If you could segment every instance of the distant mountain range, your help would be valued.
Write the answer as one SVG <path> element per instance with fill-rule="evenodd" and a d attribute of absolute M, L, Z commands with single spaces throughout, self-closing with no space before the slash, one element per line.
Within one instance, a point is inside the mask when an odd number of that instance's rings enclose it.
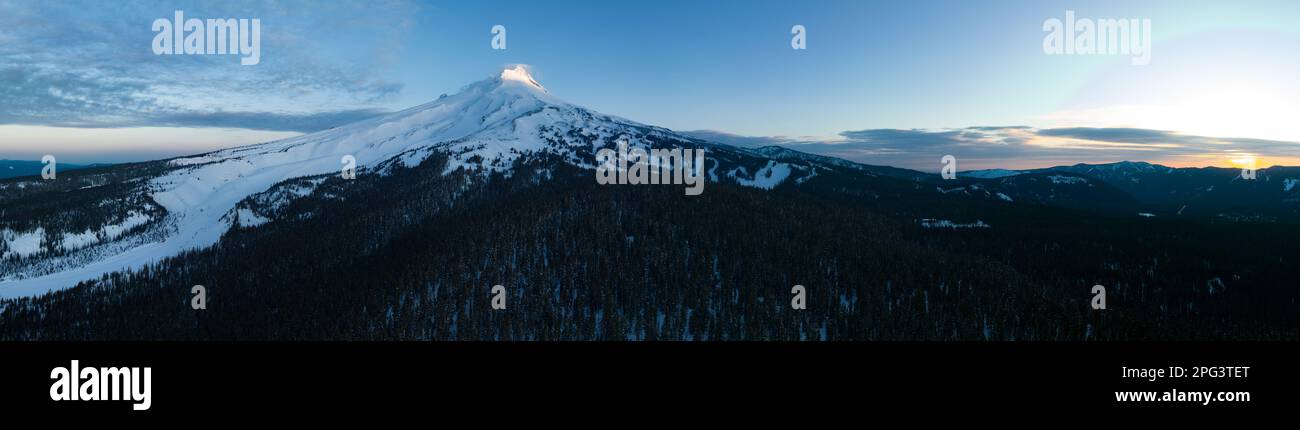
<path fill-rule="evenodd" d="M 1052 193 L 1072 184 L 1088 184 L 1087 180 L 1098 180 L 1122 195 L 1092 195 L 1099 209 L 1137 211 L 1155 216 L 1191 216 L 1282 221 L 1300 219 L 1300 167 L 1278 166 L 1257 170 L 1254 179 L 1243 179 L 1242 169 L 1213 167 L 1195 168 L 1175 168 L 1142 162 L 1125 161 L 1107 164 L 1081 164 L 1029 170 L 1005 170 L 1001 169 L 960 172 L 959 177 L 973 178 L 997 184 L 1036 182 L 1045 177 L 1053 186 L 1043 190 L 1048 202 Z M 1062 196 L 1060 204 L 1084 208 L 1094 205 L 1089 201 Z M 1065 180 L 1063 175 L 1084 177 L 1085 181 Z"/>
<path fill-rule="evenodd" d="M 27 176 L 33 176 L 41 174 L 42 169 L 45 165 L 39 161 L 13 160 L 8 160 L 0 159 L 0 179 Z M 110 164 L 98 164 L 82 165 L 60 163 L 56 165 L 58 171 L 83 169 L 87 168 L 108 166 Z"/>

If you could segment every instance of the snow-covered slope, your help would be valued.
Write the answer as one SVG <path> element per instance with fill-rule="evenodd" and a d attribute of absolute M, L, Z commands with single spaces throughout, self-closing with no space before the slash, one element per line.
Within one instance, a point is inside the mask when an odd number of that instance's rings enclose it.
<path fill-rule="evenodd" d="M 151 180 L 147 188 L 150 197 L 166 210 L 167 238 L 52 274 L 24 278 L 18 272 L 0 276 L 0 298 L 31 295 L 62 288 L 115 271 L 140 267 L 187 250 L 214 245 L 232 224 L 237 203 L 288 179 L 341 173 L 344 156 L 354 156 L 359 174 L 383 174 L 395 163 L 416 165 L 438 149 L 451 154 L 452 166 L 488 170 L 502 170 L 520 155 L 541 150 L 548 142 L 544 139 L 557 123 L 589 133 L 607 135 L 619 133 L 623 125 L 645 126 L 605 116 L 598 116 L 551 96 L 522 66 L 504 70 L 499 75 L 464 87 L 459 93 L 395 113 L 299 137 L 171 160 L 172 170 Z M 13 247 L 13 253 L 33 252 L 28 247 Z"/>
<path fill-rule="evenodd" d="M 179 216 L 178 231 L 184 249 L 214 244 L 229 226 L 228 213 L 238 202 L 288 179 L 341 173 L 345 156 L 355 157 L 358 172 L 384 174 L 389 162 L 415 166 L 437 149 L 453 153 L 453 165 L 470 167 L 465 162 L 477 155 L 487 169 L 500 169 L 522 153 L 540 150 L 544 144 L 533 130 L 523 130 L 571 113 L 576 108 L 552 97 L 521 68 L 505 70 L 500 76 L 470 85 L 455 95 L 392 114 L 294 138 L 173 160 L 173 164 L 183 167 L 155 180 L 153 198 L 170 213 Z"/>
<path fill-rule="evenodd" d="M 105 256 L 67 260 L 77 263 L 58 263 L 59 271 L 0 274 L 0 297 L 26 296 L 68 287 L 103 274 L 140 267 L 187 250 L 212 246 L 237 222 L 245 226 L 266 223 L 266 219 L 237 206 L 246 199 L 272 190 L 274 194 L 310 195 L 312 187 L 297 184 L 290 194 L 271 189 L 292 179 L 340 175 L 345 155 L 355 157 L 358 174 L 389 174 L 396 165 L 416 166 L 436 151 L 449 156 L 448 172 L 463 168 L 472 173 L 503 172 L 508 175 L 515 159 L 543 152 L 557 155 L 567 163 L 594 170 L 594 153 L 599 148 L 612 146 L 619 136 L 628 136 L 632 147 L 649 147 L 651 143 L 705 145 L 702 141 L 676 134 L 672 131 L 594 112 L 555 98 L 520 65 L 463 88 L 460 92 L 402 111 L 298 137 L 171 160 L 166 172 L 150 180 L 144 192 L 167 213 L 159 223 L 165 231 L 165 238 Z M 735 176 L 736 183 L 767 189 L 778 185 L 790 176 L 788 165 L 773 166 L 760 177 Z M 28 252 L 30 247 L 14 246 L 14 253 Z"/>

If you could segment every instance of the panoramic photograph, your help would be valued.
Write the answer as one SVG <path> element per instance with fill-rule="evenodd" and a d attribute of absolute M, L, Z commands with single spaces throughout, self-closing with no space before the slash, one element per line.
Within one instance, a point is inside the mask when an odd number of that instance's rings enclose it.
<path fill-rule="evenodd" d="M 1143 348 L 1142 360 L 1098 363 L 1100 404 L 1182 402 L 1205 408 L 1252 401 L 1248 387 L 1279 375 L 1251 357 L 1292 360 L 1276 351 L 1300 338 L 1300 3 L 1292 1 L 603 1 L 0 1 L 0 362 L 31 376 L 33 388 L 6 393 L 56 410 L 105 399 L 109 409 L 151 410 L 150 367 L 180 359 L 162 350 L 220 344 L 240 354 L 304 354 L 372 344 L 379 355 L 427 357 L 498 341 L 524 348 L 599 355 L 612 344 L 706 342 L 706 350 L 735 358 L 769 347 L 797 354 L 803 342 L 836 342 L 835 353 L 870 361 L 878 347 L 906 356 L 1015 354 L 1041 345 L 1063 354 L 1108 355 L 1096 342 Z M 1187 392 L 1151 384 L 1211 377 L 1220 389 Z M 1161 344 L 1223 352 L 1164 355 Z M 953 349 L 976 343 L 996 351 Z"/>

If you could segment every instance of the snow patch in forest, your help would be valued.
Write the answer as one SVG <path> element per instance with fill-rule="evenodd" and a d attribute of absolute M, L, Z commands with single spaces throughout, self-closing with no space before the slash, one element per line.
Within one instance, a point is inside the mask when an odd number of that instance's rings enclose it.
<path fill-rule="evenodd" d="M 2 258 L 8 258 L 12 256 L 21 257 L 29 256 L 38 253 L 43 249 L 42 244 L 44 238 L 45 232 L 43 228 L 39 227 L 29 232 L 18 232 L 8 229 L 0 230 L 0 239 L 4 240 L 6 244 L 6 250 Z"/>
<path fill-rule="evenodd" d="M 923 228 L 948 228 L 952 229 L 965 228 L 989 228 L 992 227 L 981 220 L 977 220 L 973 223 L 956 223 L 950 220 L 932 219 L 922 219 L 918 221 Z"/>
<path fill-rule="evenodd" d="M 1087 183 L 1086 179 L 1079 177 L 1071 176 L 1053 175 L 1048 178 L 1054 184 L 1074 184 Z"/>
<path fill-rule="evenodd" d="M 735 169 L 729 175 L 735 177 L 738 183 L 743 186 L 758 188 L 768 190 L 772 189 L 777 186 L 790 176 L 791 168 L 790 164 L 776 162 L 775 160 L 769 160 L 766 166 L 755 173 L 753 179 L 747 179 L 741 176 L 735 175 Z M 744 168 L 739 168 L 742 172 Z"/>
<path fill-rule="evenodd" d="M 97 230 L 88 229 L 79 233 L 64 233 L 61 238 L 59 247 L 66 251 L 81 249 L 102 242 L 115 240 L 131 229 L 146 224 L 153 219 L 148 214 L 131 211 L 121 222 L 104 226 Z"/>
<path fill-rule="evenodd" d="M 271 220 L 261 216 L 246 208 L 239 208 L 237 211 L 237 216 L 238 222 L 241 227 L 256 227 L 267 223 Z"/>
<path fill-rule="evenodd" d="M 808 169 L 810 174 L 796 179 L 795 181 L 796 185 L 801 185 L 811 179 L 817 176 L 817 171 L 816 167 L 812 167 Z"/>

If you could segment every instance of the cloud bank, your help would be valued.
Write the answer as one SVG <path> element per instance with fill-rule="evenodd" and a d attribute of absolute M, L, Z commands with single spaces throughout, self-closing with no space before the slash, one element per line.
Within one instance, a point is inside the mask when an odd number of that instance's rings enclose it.
<path fill-rule="evenodd" d="M 844 131 L 834 138 L 819 139 L 778 137 L 744 136 L 709 130 L 683 132 L 694 137 L 717 142 L 747 147 L 778 145 L 805 152 L 842 158 L 866 164 L 897 166 L 924 171 L 938 171 L 942 165 L 941 159 L 945 154 L 958 157 L 960 170 L 995 168 L 1032 168 L 1081 163 L 1103 163 L 1129 160 L 1154 162 L 1176 166 L 1227 165 L 1232 161 L 1250 158 L 1259 159 L 1262 168 L 1271 163 L 1300 165 L 1300 143 L 1259 139 L 1198 136 L 1167 131 L 1133 128 L 1037 128 L 1025 126 L 980 126 L 955 129 L 930 130 L 924 129 L 875 129 Z"/>

